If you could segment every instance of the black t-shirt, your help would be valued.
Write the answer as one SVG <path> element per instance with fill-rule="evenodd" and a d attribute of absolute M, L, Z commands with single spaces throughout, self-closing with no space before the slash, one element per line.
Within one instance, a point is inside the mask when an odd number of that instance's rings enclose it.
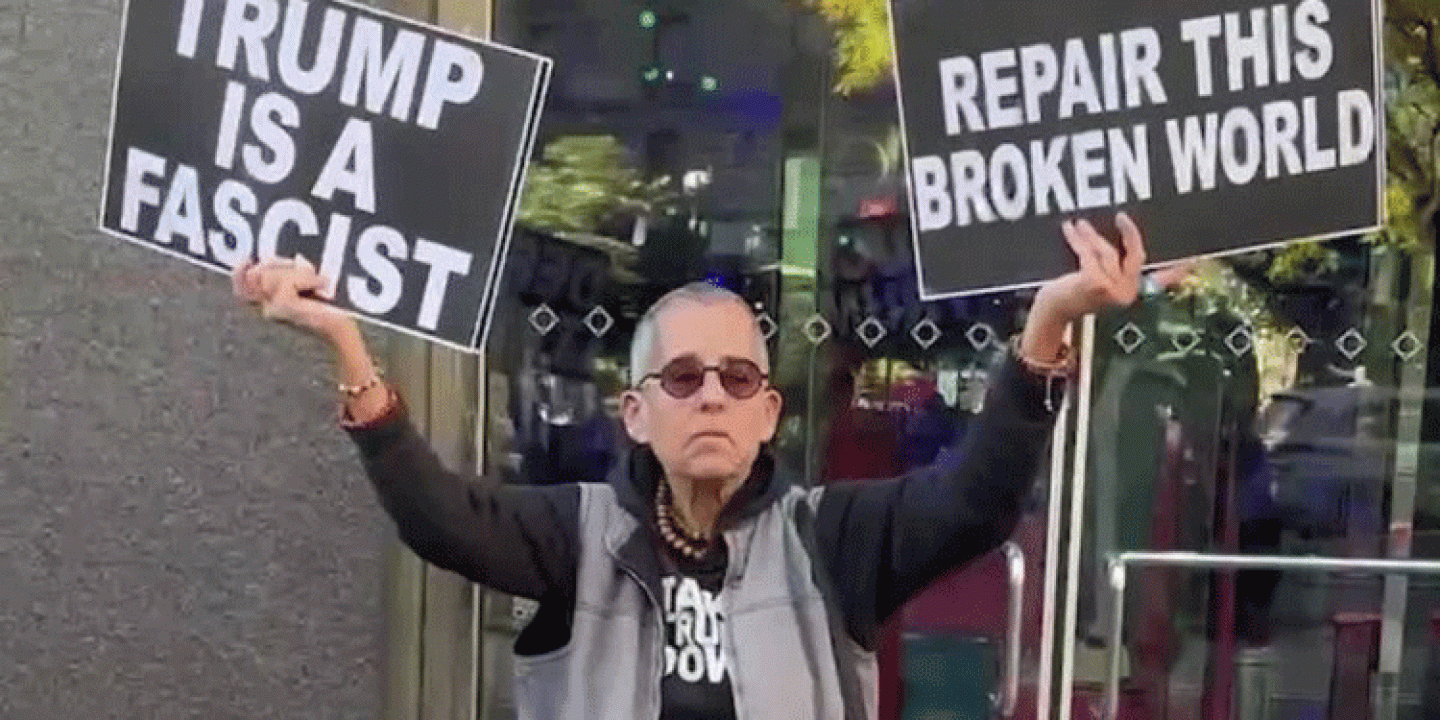
<path fill-rule="evenodd" d="M 663 672 L 661 690 L 661 720 L 732 720 L 736 717 L 729 668 L 729 659 L 725 646 L 724 617 L 720 599 L 728 554 L 721 538 L 714 549 L 699 561 L 676 557 L 677 553 L 662 550 L 662 582 L 665 637 Z"/>

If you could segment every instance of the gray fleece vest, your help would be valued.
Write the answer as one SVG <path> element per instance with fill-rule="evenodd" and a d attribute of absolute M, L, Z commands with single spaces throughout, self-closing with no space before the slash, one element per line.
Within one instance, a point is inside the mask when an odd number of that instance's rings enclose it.
<path fill-rule="evenodd" d="M 831 611 L 813 572 L 809 542 L 797 525 L 797 505 L 802 502 L 800 526 L 818 504 L 823 489 L 791 488 L 768 507 L 724 533 L 730 555 L 722 592 L 726 654 L 738 720 L 875 720 L 878 714 L 878 679 L 875 655 L 856 644 Z M 560 649 L 541 655 L 516 658 L 516 696 L 520 720 L 650 720 L 660 717 L 663 644 L 658 561 L 643 528 L 617 502 L 611 485 L 581 485 L 576 602 L 570 641 Z"/>

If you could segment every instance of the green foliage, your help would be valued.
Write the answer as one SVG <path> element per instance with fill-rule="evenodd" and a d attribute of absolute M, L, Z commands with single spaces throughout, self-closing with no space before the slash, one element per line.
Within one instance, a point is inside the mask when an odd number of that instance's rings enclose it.
<path fill-rule="evenodd" d="M 1278 284 L 1297 283 L 1312 277 L 1333 271 L 1339 268 L 1339 255 L 1332 249 L 1319 242 L 1309 241 L 1289 245 L 1277 252 L 1266 271 L 1266 277 L 1272 282 Z"/>
<path fill-rule="evenodd" d="M 1440 206 L 1440 195 L 1437 191 L 1436 145 L 1440 131 L 1440 42 L 1440 0 L 1387 0 L 1385 27 L 1386 118 L 1388 181 L 1386 191 L 1387 227 L 1373 241 L 1408 249 L 1433 244 L 1436 211 Z"/>
<path fill-rule="evenodd" d="M 1231 267 L 1225 263 L 1211 259 L 1198 261 L 1193 264 L 1192 271 L 1175 291 L 1175 297 L 1193 299 L 1208 307 L 1223 307 L 1233 312 L 1250 326 L 1259 330 L 1272 330 L 1280 326 L 1280 322 L 1269 309 L 1266 292 L 1255 290 L 1252 285 L 1237 275 Z M 1316 246 L 1316 243 L 1300 243 L 1306 246 Z"/>
<path fill-rule="evenodd" d="M 801 0 L 806 6 L 816 11 L 828 20 L 834 29 L 837 75 L 835 90 L 843 95 L 874 88 L 890 76 L 893 54 L 889 25 L 887 0 Z"/>
<path fill-rule="evenodd" d="M 520 222 L 537 229 L 553 232 L 572 232 L 595 233 L 609 219 L 623 212 L 649 213 L 672 198 L 668 176 L 647 182 L 638 170 L 632 167 L 626 149 L 615 137 L 597 136 L 563 136 L 546 145 L 541 160 L 532 163 L 528 171 L 519 217 Z"/>

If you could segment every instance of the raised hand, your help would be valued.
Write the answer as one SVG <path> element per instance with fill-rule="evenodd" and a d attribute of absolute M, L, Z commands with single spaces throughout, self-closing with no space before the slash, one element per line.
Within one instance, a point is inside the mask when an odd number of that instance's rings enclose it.
<path fill-rule="evenodd" d="M 338 389 L 345 393 L 344 403 L 348 417 L 354 421 L 367 422 L 384 414 L 390 405 L 390 393 L 378 379 L 377 370 L 357 323 L 351 316 L 315 298 L 327 296 L 330 284 L 306 258 L 298 256 L 294 259 L 273 259 L 260 264 L 246 263 L 236 268 L 232 276 L 232 287 L 236 296 L 245 302 L 257 305 L 265 318 L 289 323 L 328 340 L 336 354 Z"/>
<path fill-rule="evenodd" d="M 1124 212 L 1116 214 L 1116 224 L 1120 231 L 1124 256 L 1086 220 L 1066 221 L 1061 227 L 1065 240 L 1079 260 L 1079 269 L 1056 278 L 1044 284 L 1037 293 L 1022 340 L 1022 349 L 1028 356 L 1042 360 L 1054 359 L 1064 343 L 1064 334 L 1070 323 L 1088 314 L 1131 304 L 1137 298 L 1141 285 L 1141 270 L 1145 262 L 1144 242 L 1138 226 Z"/>

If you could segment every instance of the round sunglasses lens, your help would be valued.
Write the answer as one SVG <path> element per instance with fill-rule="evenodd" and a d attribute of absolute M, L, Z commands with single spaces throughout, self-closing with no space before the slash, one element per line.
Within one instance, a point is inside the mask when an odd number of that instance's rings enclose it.
<path fill-rule="evenodd" d="M 757 367 L 749 363 L 731 363 L 720 370 L 720 378 L 723 386 L 728 393 L 739 399 L 745 399 L 754 395 L 759 390 L 761 373 Z"/>
<path fill-rule="evenodd" d="M 696 363 L 677 361 L 666 366 L 661 373 L 661 385 L 666 392 L 676 398 L 685 398 L 695 393 L 704 382 L 704 369 Z"/>

